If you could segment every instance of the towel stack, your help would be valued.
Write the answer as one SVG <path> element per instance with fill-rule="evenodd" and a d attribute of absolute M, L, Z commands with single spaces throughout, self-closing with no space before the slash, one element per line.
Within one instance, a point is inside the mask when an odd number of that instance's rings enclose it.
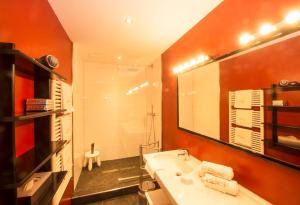
<path fill-rule="evenodd" d="M 46 99 L 37 98 L 33 99 L 26 99 L 26 111 L 47 111 L 52 110 L 54 109 L 54 105 L 53 100 L 49 99 Z"/>
<path fill-rule="evenodd" d="M 199 174 L 202 178 L 202 182 L 208 187 L 222 192 L 225 193 L 233 195 L 237 195 L 239 190 L 238 189 L 238 183 L 232 179 L 234 175 L 232 168 L 222 165 L 209 162 L 205 161 L 204 160 L 200 166 Z"/>

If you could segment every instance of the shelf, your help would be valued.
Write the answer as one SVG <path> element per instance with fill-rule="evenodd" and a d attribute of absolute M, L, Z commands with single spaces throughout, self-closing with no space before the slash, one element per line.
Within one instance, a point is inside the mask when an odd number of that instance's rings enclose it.
<path fill-rule="evenodd" d="M 35 205 L 46 204 L 50 204 L 51 201 L 53 197 L 57 191 L 59 187 L 63 181 L 66 175 L 67 175 L 67 171 L 62 171 L 60 172 L 52 172 L 48 183 L 41 186 L 45 186 L 36 192 L 40 192 L 41 189 L 42 191 L 42 195 L 40 198 L 32 197 L 27 197 L 17 198 L 18 202 L 18 204 L 28 204 Z"/>
<path fill-rule="evenodd" d="M 65 109 L 63 110 L 54 110 L 50 111 L 32 112 L 26 112 L 23 114 L 17 115 L 14 117 L 0 117 L 0 122 L 6 122 L 19 121 L 32 119 L 41 117 L 48 116 L 54 114 L 61 114 L 66 111 Z"/>
<path fill-rule="evenodd" d="M 40 203 L 35 205 L 45 204 L 49 204 L 54 196 L 59 187 L 63 181 L 67 173 L 67 171 L 64 171 L 60 172 L 53 172 L 52 175 L 52 190 L 48 190 L 48 191 L 45 195 L 39 202 Z"/>
<path fill-rule="evenodd" d="M 286 148 L 298 151 L 300 151 L 300 148 L 295 147 L 288 145 L 280 143 L 276 142 L 278 143 L 274 143 L 271 139 L 265 139 L 263 140 L 265 144 L 278 147 L 281 148 Z"/>
<path fill-rule="evenodd" d="M 261 123 L 267 125 L 267 126 L 276 127 L 282 128 L 295 129 L 300 130 L 300 126 L 293 126 L 289 125 L 279 124 L 265 123 Z"/>
<path fill-rule="evenodd" d="M 272 108 L 287 109 L 299 109 L 300 107 L 300 106 L 275 106 L 269 105 L 265 105 L 261 107 L 270 108 L 271 109 Z"/>
<path fill-rule="evenodd" d="M 287 91 L 291 91 L 300 90 L 300 86 L 281 86 L 277 85 L 273 88 L 272 87 L 270 88 L 263 88 L 263 90 L 272 90 L 272 89 Z"/>
<path fill-rule="evenodd" d="M 67 141 L 63 140 L 64 141 L 53 142 L 49 142 L 51 143 L 50 148 L 48 151 L 46 146 L 44 150 L 37 150 L 33 148 L 24 154 L 19 157 L 16 158 L 16 178 L 17 184 L 18 186 L 24 183 L 27 179 L 31 177 L 33 173 L 37 172 L 41 167 L 49 161 L 54 154 L 61 150 L 64 145 L 65 145 Z M 39 153 L 36 152 L 39 151 Z"/>
<path fill-rule="evenodd" d="M 14 55 L 15 56 L 20 57 L 20 58 L 28 61 L 37 67 L 46 71 L 50 73 L 51 74 L 55 75 L 57 77 L 61 80 L 67 80 L 64 77 L 52 70 L 46 66 L 40 63 L 35 59 L 29 56 L 18 50 L 12 49 L 0 49 L 0 54 Z"/>
<path fill-rule="evenodd" d="M 300 106 L 280 106 L 264 105 L 266 106 L 261 106 L 266 110 L 273 111 L 277 110 L 275 111 L 284 112 L 300 112 Z"/>

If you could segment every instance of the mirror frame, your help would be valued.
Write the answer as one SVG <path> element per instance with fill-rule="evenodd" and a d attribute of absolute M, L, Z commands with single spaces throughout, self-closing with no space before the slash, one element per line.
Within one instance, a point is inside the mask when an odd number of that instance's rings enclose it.
<path fill-rule="evenodd" d="M 297 27 L 290 27 L 292 28 L 282 30 L 280 34 L 272 36 L 268 38 L 264 38 L 257 42 L 251 45 L 232 51 L 216 57 L 212 57 L 209 61 L 201 65 L 194 66 L 189 69 L 189 70 L 183 72 L 188 72 L 194 69 L 200 68 L 211 63 L 219 61 L 224 60 L 227 58 L 232 57 L 237 54 L 239 54 L 242 52 L 247 51 L 251 52 L 251 50 L 250 49 L 259 47 L 264 45 L 271 41 L 282 38 L 286 36 L 291 35 L 291 37 L 290 38 L 298 36 L 300 36 L 300 26 L 295 26 Z M 270 161 L 274 162 L 280 165 L 286 166 L 300 171 L 300 165 L 298 165 L 285 161 L 281 160 L 277 158 L 262 154 L 256 153 L 246 149 L 241 148 L 224 141 L 215 139 L 211 137 L 183 128 L 179 126 L 179 92 L 178 94 L 179 89 L 178 76 L 181 73 L 178 73 L 176 77 L 177 89 L 177 127 L 178 129 L 186 132 L 212 141 L 221 144 L 226 145 L 232 148 L 242 151 L 251 155 L 257 157 Z"/>

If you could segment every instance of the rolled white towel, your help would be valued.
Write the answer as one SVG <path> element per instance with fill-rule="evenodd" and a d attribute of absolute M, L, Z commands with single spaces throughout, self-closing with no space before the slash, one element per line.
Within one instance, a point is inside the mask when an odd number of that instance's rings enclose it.
<path fill-rule="evenodd" d="M 279 143 L 291 146 L 291 147 L 300 148 L 300 140 L 294 136 L 278 136 L 278 141 Z"/>
<path fill-rule="evenodd" d="M 202 176 L 207 173 L 224 179 L 231 180 L 234 176 L 233 169 L 230 167 L 205 161 L 203 161 L 200 166 L 199 171 L 199 175 Z"/>
<path fill-rule="evenodd" d="M 217 177 L 210 174 L 206 174 L 202 177 L 202 181 L 205 185 L 205 186 L 221 192 L 229 194 L 236 196 L 237 195 L 239 191 L 239 187 L 237 182 L 233 180 L 228 180 Z"/>

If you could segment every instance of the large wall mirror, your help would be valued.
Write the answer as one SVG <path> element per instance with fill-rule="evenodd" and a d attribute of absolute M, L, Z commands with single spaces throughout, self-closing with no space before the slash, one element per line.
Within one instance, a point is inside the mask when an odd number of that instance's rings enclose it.
<path fill-rule="evenodd" d="M 179 99 L 178 103 L 179 109 L 179 127 L 207 136 L 211 137 L 218 140 L 220 139 L 220 129 L 219 125 L 220 117 L 220 96 L 219 73 L 219 63 L 215 62 L 207 65 L 198 69 L 191 70 L 191 71 L 178 75 L 178 93 Z"/>
<path fill-rule="evenodd" d="M 295 83 L 300 81 L 300 32 L 296 31 L 260 44 L 222 56 L 209 63 L 178 74 L 178 128 L 198 134 L 247 151 L 295 168 L 300 169 L 300 84 Z"/>

